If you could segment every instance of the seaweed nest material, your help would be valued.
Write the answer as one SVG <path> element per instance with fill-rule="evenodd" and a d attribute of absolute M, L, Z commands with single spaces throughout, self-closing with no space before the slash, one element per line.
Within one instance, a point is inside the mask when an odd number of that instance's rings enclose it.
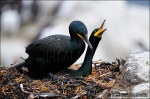
<path fill-rule="evenodd" d="M 16 68 L 12 68 L 4 67 L 0 66 L 0 99 L 35 99 L 33 98 L 47 99 L 51 98 L 58 99 L 84 99 L 103 98 L 107 98 L 111 97 L 111 90 L 114 89 L 118 89 L 123 86 L 128 93 L 130 92 L 128 87 L 123 84 L 122 84 L 120 76 L 120 69 L 124 64 L 124 60 L 120 59 L 117 59 L 117 61 L 112 63 L 101 61 L 103 60 L 93 61 L 93 65 L 92 74 L 87 77 L 70 77 L 66 75 L 59 75 L 59 73 L 55 74 L 53 74 L 49 73 L 47 77 L 43 79 L 39 80 L 36 80 L 31 78 L 27 75 L 26 74 L 22 74 L 15 69 Z M 80 64 L 76 64 L 71 66 L 72 69 L 77 69 L 82 65 Z"/>

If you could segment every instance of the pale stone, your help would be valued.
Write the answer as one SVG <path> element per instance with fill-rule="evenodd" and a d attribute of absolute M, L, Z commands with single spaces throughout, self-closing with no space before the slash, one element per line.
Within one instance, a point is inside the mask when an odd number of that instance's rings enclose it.
<path fill-rule="evenodd" d="M 132 90 L 132 95 L 133 95 L 135 99 L 138 97 L 139 98 L 144 98 L 148 99 L 150 95 L 149 91 L 149 87 L 150 87 L 149 83 L 143 83 L 139 84 L 133 87 Z"/>
<path fill-rule="evenodd" d="M 129 84 L 138 84 L 144 82 L 148 82 L 149 80 L 149 65 L 150 67 L 149 58 L 149 52 L 147 51 L 143 52 L 140 52 L 132 54 L 129 56 L 124 66 L 121 71 L 121 73 L 124 83 Z"/>

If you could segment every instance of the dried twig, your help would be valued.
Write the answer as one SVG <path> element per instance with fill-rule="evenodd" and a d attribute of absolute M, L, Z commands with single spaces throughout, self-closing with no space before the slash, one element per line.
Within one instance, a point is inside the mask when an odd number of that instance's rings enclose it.
<path fill-rule="evenodd" d="M 94 63 L 99 64 L 102 62 L 102 59 L 96 61 L 92 61 L 92 64 L 96 64 Z M 83 64 L 84 63 L 79 63 L 77 64 L 73 64 L 75 65 L 79 65 L 79 66 Z"/>
<path fill-rule="evenodd" d="M 32 92 L 25 91 L 23 85 L 24 84 L 20 84 L 21 91 L 27 94 L 32 94 Z"/>
<path fill-rule="evenodd" d="M 96 98 L 101 99 L 108 91 L 108 89 L 105 89 L 101 94 L 96 97 Z"/>
<path fill-rule="evenodd" d="M 108 75 L 113 73 L 111 72 L 107 72 L 107 73 L 97 76 L 96 78 L 107 76 Z"/>
<path fill-rule="evenodd" d="M 43 93 L 36 93 L 34 94 L 33 92 L 29 92 L 24 90 L 23 84 L 20 84 L 21 91 L 27 94 L 30 94 L 28 98 L 29 99 L 37 98 L 41 97 L 45 98 L 43 97 L 57 97 L 60 96 L 55 93 L 56 92 Z"/>
<path fill-rule="evenodd" d="M 85 91 L 82 92 L 71 98 L 72 99 L 76 99 L 83 96 L 84 95 L 88 93 Z"/>
<path fill-rule="evenodd" d="M 107 83 L 105 83 L 101 81 L 99 81 L 100 86 L 104 88 L 109 88 L 113 87 L 114 83 L 115 85 L 116 80 L 114 79 L 109 78 L 110 81 Z"/>
<path fill-rule="evenodd" d="M 72 80 L 74 81 L 69 81 L 67 82 L 69 86 L 73 86 L 86 85 L 90 85 L 90 84 L 82 80 Z"/>
<path fill-rule="evenodd" d="M 57 93 L 51 92 L 49 93 L 43 93 L 33 94 L 33 93 L 29 95 L 28 99 L 39 98 L 46 98 L 55 97 L 59 97 L 60 95 L 55 94 Z"/>
<path fill-rule="evenodd" d="M 92 61 L 93 65 L 95 63 L 99 63 L 103 62 L 101 58 L 100 60 L 94 61 Z"/>

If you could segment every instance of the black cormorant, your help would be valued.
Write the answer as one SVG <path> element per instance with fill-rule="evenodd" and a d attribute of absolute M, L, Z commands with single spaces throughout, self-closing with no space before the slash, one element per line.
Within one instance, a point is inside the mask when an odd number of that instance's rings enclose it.
<path fill-rule="evenodd" d="M 85 57 L 84 61 L 82 65 L 77 71 L 71 70 L 66 71 L 65 75 L 67 73 L 71 76 L 76 77 L 83 76 L 84 77 L 90 75 L 92 71 L 92 60 L 98 45 L 102 38 L 102 35 L 106 29 L 103 30 L 103 25 L 104 27 L 105 19 L 104 21 L 100 27 L 100 28 L 95 29 L 90 36 L 89 40 L 92 46 L 93 46 L 93 50 L 90 49 L 90 47 L 88 47 Z"/>
<path fill-rule="evenodd" d="M 88 47 L 92 49 L 92 45 L 90 43 L 88 39 L 87 29 L 83 22 L 79 21 L 72 21 L 69 27 L 70 36 L 62 35 L 53 35 L 46 37 L 31 44 L 26 48 L 26 52 L 29 56 L 25 61 L 25 62 L 15 66 L 17 70 L 19 70 L 23 67 L 26 67 L 28 70 L 29 77 L 30 76 L 34 78 L 42 78 L 47 75 L 46 74 L 50 72 L 55 73 L 65 69 L 66 68 L 70 66 L 81 56 L 85 49 L 85 45 L 84 41 L 90 46 Z M 58 30 L 56 33 L 62 32 Z"/>

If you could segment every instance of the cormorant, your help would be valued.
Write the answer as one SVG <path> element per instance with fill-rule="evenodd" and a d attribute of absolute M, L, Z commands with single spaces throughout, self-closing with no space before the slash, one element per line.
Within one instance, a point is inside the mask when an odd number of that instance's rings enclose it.
<path fill-rule="evenodd" d="M 90 47 L 88 47 L 85 57 L 84 61 L 82 65 L 77 71 L 73 70 L 71 70 L 71 69 L 65 72 L 66 75 L 68 73 L 70 76 L 75 77 L 83 76 L 84 77 L 90 75 L 92 71 L 92 60 L 98 45 L 102 38 L 102 34 L 108 29 L 104 29 L 103 31 L 103 25 L 104 27 L 105 19 L 104 21 L 100 27 L 100 28 L 95 29 L 91 34 L 89 40 L 92 46 L 93 46 L 93 50 L 90 49 Z"/>
<path fill-rule="evenodd" d="M 74 21 L 72 22 L 71 22 L 69 27 L 70 37 L 65 35 L 53 35 L 46 37 L 31 44 L 26 48 L 26 52 L 29 56 L 25 61 L 25 62 L 14 67 L 18 70 L 19 70 L 23 67 L 26 67 L 28 70 L 27 74 L 28 73 L 30 77 L 37 78 L 43 78 L 47 73 L 52 72 L 50 73 L 55 73 L 63 70 L 70 66 L 81 56 L 84 51 L 85 47 L 85 45 L 84 41 L 88 44 L 90 49 L 92 49 L 92 45 L 90 43 L 88 39 L 87 29 L 83 22 L 79 21 Z M 56 31 L 57 33 L 60 31 Z"/>

